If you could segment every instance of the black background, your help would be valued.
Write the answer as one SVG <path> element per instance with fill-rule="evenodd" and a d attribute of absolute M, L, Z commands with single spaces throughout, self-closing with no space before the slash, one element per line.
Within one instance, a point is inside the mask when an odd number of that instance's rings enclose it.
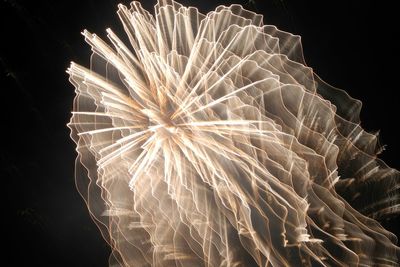
<path fill-rule="evenodd" d="M 75 152 L 66 124 L 69 120 L 74 91 L 65 71 L 71 60 L 84 65 L 89 63 L 90 50 L 79 33 L 85 28 L 104 37 L 106 28 L 110 27 L 118 33 L 122 28 L 115 13 L 119 2 L 129 4 L 128 0 L 78 1 L 34 1 L 0 0 L 0 31 L 1 147 L 1 186 L 3 201 L 3 227 L 2 244 L 7 246 L 6 256 L 1 260 L 11 266 L 106 266 L 109 250 L 89 215 L 83 201 L 75 189 L 73 175 Z M 221 4 L 239 3 L 251 10 L 264 14 L 264 22 L 275 25 L 284 30 L 301 35 L 307 64 L 328 83 L 346 90 L 352 96 L 363 101 L 362 126 L 370 131 L 381 130 L 381 143 L 389 145 L 381 157 L 391 166 L 399 169 L 400 165 L 396 152 L 400 150 L 397 131 L 399 100 L 399 44 L 397 40 L 400 33 L 396 1 L 313 1 L 287 0 L 215 1 L 181 1 L 182 4 L 197 6 L 204 13 Z M 398 218 L 381 223 L 399 236 Z M 155 1 L 142 1 L 145 7 L 151 10 Z"/>

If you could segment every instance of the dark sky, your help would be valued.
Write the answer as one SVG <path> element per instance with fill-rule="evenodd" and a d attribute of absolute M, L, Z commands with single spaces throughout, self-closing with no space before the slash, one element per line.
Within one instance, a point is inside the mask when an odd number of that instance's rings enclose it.
<path fill-rule="evenodd" d="M 65 126 L 69 119 L 74 90 L 65 71 L 71 60 L 88 66 L 90 51 L 79 32 L 85 28 L 104 37 L 107 26 L 120 32 L 122 28 L 115 12 L 119 2 L 129 4 L 127 0 L 79 1 L 37 1 L 0 0 L 0 83 L 2 106 L 1 140 L 0 169 L 4 199 L 3 228 L 3 245 L 8 246 L 7 250 L 15 252 L 15 256 L 9 253 L 3 259 L 12 266 L 106 266 L 109 250 L 89 216 L 83 201 L 76 191 L 73 178 L 75 153 L 73 142 L 69 138 L 69 131 Z M 381 144 L 387 144 L 387 149 L 381 157 L 391 166 L 400 169 L 400 161 L 397 157 L 400 145 L 397 129 L 399 110 L 398 90 L 399 66 L 399 16 L 396 1 L 331 1 L 271 0 L 233 1 L 185 0 L 183 4 L 196 5 L 204 12 L 214 9 L 219 4 L 239 3 L 254 11 L 264 14 L 265 23 L 273 24 L 284 30 L 301 35 L 307 63 L 328 83 L 346 90 L 352 96 L 363 101 L 362 124 L 367 130 L 374 131 L 381 130 Z M 391 231 L 400 232 L 395 227 L 399 218 L 384 223 Z M 155 1 L 146 1 L 145 7 L 151 7 Z"/>

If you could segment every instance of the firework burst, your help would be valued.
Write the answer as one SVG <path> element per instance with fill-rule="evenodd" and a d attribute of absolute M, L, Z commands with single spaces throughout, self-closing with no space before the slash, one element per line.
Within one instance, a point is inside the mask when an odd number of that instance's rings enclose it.
<path fill-rule="evenodd" d="M 377 137 L 364 131 L 359 124 L 360 102 L 351 98 L 343 91 L 327 85 L 305 65 L 299 36 L 280 31 L 274 26 L 264 25 L 262 16 L 246 10 L 239 5 L 221 6 L 204 16 L 195 8 L 188 8 L 169 0 L 160 0 L 155 7 L 155 17 L 134 1 L 129 9 L 120 4 L 118 13 L 129 39 L 129 45 L 124 44 L 109 28 L 107 32 L 111 46 L 94 34 L 84 30 L 83 34 L 93 50 L 90 70 L 72 62 L 68 72 L 76 90 L 73 115 L 69 126 L 77 146 L 76 179 L 78 189 L 86 201 L 91 215 L 113 250 L 109 263 L 125 266 L 225 266 L 373 265 L 396 266 L 399 252 L 394 235 L 384 229 L 373 219 L 399 213 L 399 173 L 378 159 Z M 351 200 L 352 208 L 342 196 Z"/>

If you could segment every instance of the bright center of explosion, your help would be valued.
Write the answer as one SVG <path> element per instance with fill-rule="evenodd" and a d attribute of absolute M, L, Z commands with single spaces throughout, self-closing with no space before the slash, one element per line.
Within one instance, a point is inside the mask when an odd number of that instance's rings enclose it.
<path fill-rule="evenodd" d="M 164 132 L 166 131 L 171 134 L 177 133 L 178 130 L 174 123 L 171 119 L 170 116 L 166 116 L 162 114 L 159 112 L 147 109 L 144 109 L 140 111 L 147 116 L 148 116 L 149 122 L 149 129 L 154 132 L 158 131 L 162 131 Z"/>

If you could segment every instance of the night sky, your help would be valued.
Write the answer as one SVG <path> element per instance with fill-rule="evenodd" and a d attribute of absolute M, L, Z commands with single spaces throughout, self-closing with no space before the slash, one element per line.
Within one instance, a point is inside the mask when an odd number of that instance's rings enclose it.
<path fill-rule="evenodd" d="M 1 129 L 0 173 L 3 195 L 3 227 L 2 244 L 7 247 L 1 262 L 8 262 L 4 266 L 107 266 L 109 249 L 91 219 L 84 203 L 74 186 L 74 162 L 76 154 L 66 126 L 71 114 L 74 87 L 68 82 L 68 76 L 65 72 L 71 60 L 88 67 L 90 51 L 80 32 L 85 28 L 104 37 L 106 28 L 110 27 L 118 33 L 123 34 L 116 12 L 118 3 L 130 4 L 128 0 L 78 1 L 37 1 L 0 0 L 0 51 Z M 400 34 L 398 9 L 396 1 L 347 1 L 254 0 L 248 1 L 187 1 L 179 1 L 185 5 L 195 5 L 204 13 L 221 4 L 239 3 L 251 10 L 264 14 L 264 23 L 277 25 L 280 29 L 301 35 L 307 64 L 328 83 L 345 90 L 364 104 L 361 116 L 363 127 L 370 131 L 380 130 L 380 142 L 388 146 L 381 156 L 391 167 L 400 168 L 400 161 L 397 155 L 400 150 L 399 134 L 397 130 L 399 119 L 399 66 L 400 58 L 398 38 Z M 399 217 L 381 223 L 399 236 Z M 155 1 L 143 1 L 143 6 L 151 10 Z"/>

